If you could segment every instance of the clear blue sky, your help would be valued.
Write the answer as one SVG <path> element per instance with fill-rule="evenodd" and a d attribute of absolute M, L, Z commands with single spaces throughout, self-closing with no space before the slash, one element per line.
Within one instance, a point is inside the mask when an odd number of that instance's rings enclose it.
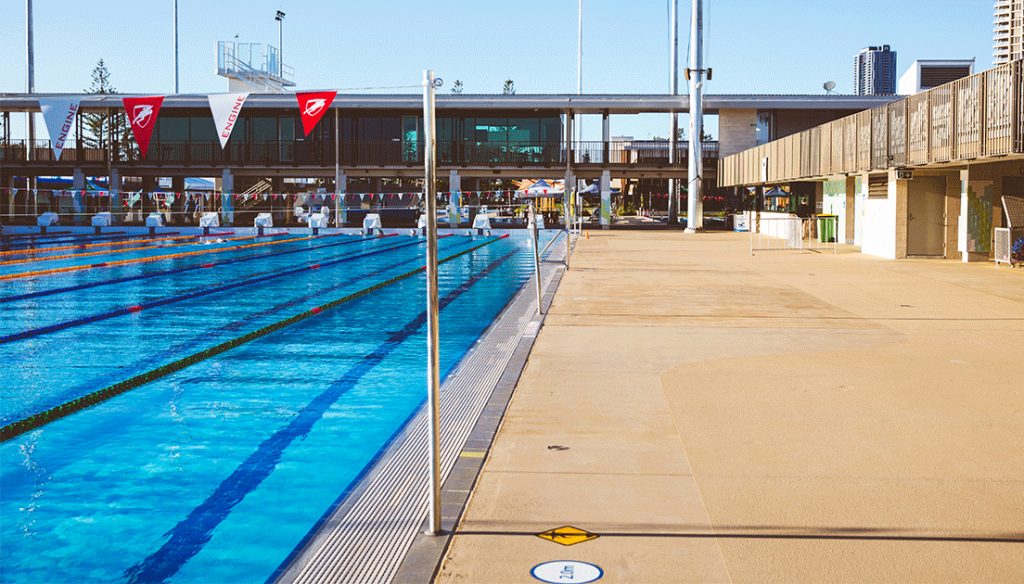
<path fill-rule="evenodd" d="M 284 59 L 295 68 L 299 88 L 347 88 L 417 84 L 424 68 L 433 68 L 446 80 L 445 92 L 456 78 L 464 81 L 466 93 L 499 93 L 506 77 L 514 79 L 518 93 L 574 93 L 576 89 L 576 0 L 429 0 L 321 1 L 308 0 L 179 0 L 181 92 L 194 93 L 226 91 L 226 81 L 214 73 L 215 42 L 239 36 L 242 41 L 277 43 L 276 9 L 285 10 Z M 992 66 L 992 0 L 709 0 L 707 19 L 708 64 L 716 71 L 707 93 L 820 93 L 823 81 L 836 80 L 838 93 L 852 93 L 853 57 L 863 45 L 890 44 L 897 53 L 900 74 L 917 58 L 977 58 L 976 71 Z M 105 59 L 119 91 L 157 94 L 173 92 L 172 0 L 35 0 L 36 88 L 39 92 L 79 92 L 90 85 L 90 72 L 98 59 Z M 584 0 L 584 91 L 588 93 L 663 93 L 668 91 L 667 0 Z M 0 53 L 0 93 L 25 91 L 24 1 L 4 0 L 0 29 L 6 47 Z M 613 118 L 612 133 L 637 136 L 667 135 L 667 115 Z M 690 1 L 680 0 L 680 63 L 685 64 Z M 599 123 L 587 122 L 587 134 L 599 132 Z"/>

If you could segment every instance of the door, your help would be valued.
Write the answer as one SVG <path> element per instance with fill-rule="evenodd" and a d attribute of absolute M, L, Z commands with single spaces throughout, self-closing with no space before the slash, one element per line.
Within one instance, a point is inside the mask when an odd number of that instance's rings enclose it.
<path fill-rule="evenodd" d="M 907 254 L 913 256 L 945 256 L 945 178 L 922 177 L 913 179 L 910 183 L 908 191 L 908 207 Z"/>

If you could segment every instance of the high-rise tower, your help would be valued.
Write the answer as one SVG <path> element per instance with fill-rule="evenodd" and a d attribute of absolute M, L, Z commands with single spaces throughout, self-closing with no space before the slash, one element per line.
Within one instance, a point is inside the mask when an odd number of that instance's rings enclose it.
<path fill-rule="evenodd" d="M 855 58 L 855 94 L 860 95 L 894 95 L 896 91 L 896 67 L 897 53 L 891 50 L 889 45 L 867 47 L 861 50 Z"/>
<path fill-rule="evenodd" d="M 1024 0 L 996 0 L 994 7 L 994 41 L 993 63 L 997 65 L 1019 59 L 1024 58 Z"/>

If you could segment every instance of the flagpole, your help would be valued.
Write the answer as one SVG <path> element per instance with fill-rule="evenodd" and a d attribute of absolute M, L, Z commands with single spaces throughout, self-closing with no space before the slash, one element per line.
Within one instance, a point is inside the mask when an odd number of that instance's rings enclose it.
<path fill-rule="evenodd" d="M 174 0 L 173 5 L 173 25 L 174 47 L 174 90 L 175 94 L 179 94 L 179 46 L 178 23 L 178 0 Z"/>

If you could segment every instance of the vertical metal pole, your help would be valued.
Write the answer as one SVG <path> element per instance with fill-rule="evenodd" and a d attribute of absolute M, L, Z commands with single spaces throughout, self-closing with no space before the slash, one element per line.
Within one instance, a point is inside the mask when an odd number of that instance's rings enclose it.
<path fill-rule="evenodd" d="M 179 46 L 178 23 L 178 0 L 174 0 L 173 5 L 174 12 L 173 17 L 174 52 L 174 90 L 175 94 L 180 93 L 179 78 Z"/>
<path fill-rule="evenodd" d="M 427 255 L 426 268 L 427 290 L 427 346 L 428 358 L 427 369 L 428 415 L 430 430 L 430 443 L 429 447 L 430 465 L 429 477 L 430 483 L 429 527 L 427 533 L 431 535 L 442 534 L 441 521 L 440 446 L 439 411 L 440 378 L 439 373 L 439 316 L 436 205 L 436 162 L 435 97 L 435 74 L 433 70 L 425 70 L 423 79 L 424 91 L 424 150 L 425 174 L 424 195 L 426 200 L 427 230 Z"/>
<path fill-rule="evenodd" d="M 340 182 L 341 182 L 340 175 L 340 151 L 339 128 L 339 110 L 335 107 L 334 126 L 335 171 L 335 227 L 338 228 L 342 227 L 340 208 L 341 201 Z"/>
<path fill-rule="evenodd" d="M 533 202 L 529 202 L 529 218 L 533 252 L 535 262 L 536 290 L 538 306 L 538 314 L 544 315 L 542 302 L 543 298 L 541 277 L 539 247 L 539 239 L 536 216 Z"/>
<path fill-rule="evenodd" d="M 32 0 L 26 0 L 26 55 L 27 75 L 26 80 L 27 92 L 32 95 L 35 91 L 34 60 L 34 37 L 33 14 L 33 5 Z M 26 160 L 32 160 L 35 136 L 34 111 L 29 111 L 26 113 L 27 119 L 28 143 L 28 147 Z M 29 188 L 36 188 L 34 177 L 29 180 Z"/>
<path fill-rule="evenodd" d="M 582 93 L 582 58 L 583 36 L 583 0 L 579 0 L 578 5 L 578 39 L 577 62 L 577 93 L 581 95 Z"/>
<path fill-rule="evenodd" d="M 674 96 L 678 95 L 678 0 L 670 0 L 670 94 Z M 678 114 L 674 109 L 670 115 L 670 127 L 668 161 L 670 168 L 674 170 L 677 156 L 678 138 Z M 675 178 L 668 178 L 668 224 L 672 225 L 678 221 L 678 214 L 676 202 L 677 190 L 677 182 Z"/>
<path fill-rule="evenodd" d="M 279 77 L 283 79 L 283 15 L 279 20 L 278 18 L 279 26 Z"/>
<path fill-rule="evenodd" d="M 690 112 L 690 144 L 688 160 L 688 217 L 686 231 L 691 233 L 703 229 L 702 188 L 703 163 L 702 156 L 702 144 L 703 124 L 702 97 L 704 72 L 702 49 L 703 49 L 702 0 L 692 0 L 692 16 L 690 40 L 689 94 Z"/>
<path fill-rule="evenodd" d="M 571 183 L 574 183 L 572 169 L 572 156 L 573 118 L 571 112 L 567 110 L 566 115 L 565 139 L 566 145 L 566 169 L 564 181 L 563 202 L 568 206 L 571 201 L 572 193 L 572 188 Z M 567 216 L 565 223 L 566 223 L 566 234 L 565 267 L 567 271 L 570 267 L 571 241 L 568 225 L 569 221 Z"/>

